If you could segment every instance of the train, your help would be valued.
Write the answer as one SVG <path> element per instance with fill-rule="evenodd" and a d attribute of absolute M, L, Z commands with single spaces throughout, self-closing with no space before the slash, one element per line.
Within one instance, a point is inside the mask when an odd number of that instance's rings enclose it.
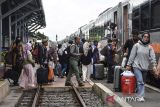
<path fill-rule="evenodd" d="M 151 35 L 151 42 L 157 57 L 157 61 L 160 56 L 160 34 L 159 36 L 160 30 L 160 14 L 158 11 L 160 8 L 160 1 L 158 0 L 125 0 L 123 1 L 118 3 L 116 6 L 108 8 L 106 10 L 99 14 L 99 15 L 96 19 L 89 22 L 89 23 L 82 26 L 74 33 L 73 33 L 67 38 L 73 40 L 74 37 L 78 35 L 82 38 L 85 38 L 91 41 L 96 40 L 100 41 L 103 39 L 109 38 L 113 38 L 113 33 L 119 41 L 121 46 L 123 46 L 126 40 L 131 37 L 132 28 L 133 29 L 139 30 L 140 34 L 146 31 L 149 31 Z M 115 27 L 113 29 L 112 26 L 114 23 Z"/>
<path fill-rule="evenodd" d="M 106 40 L 106 38 L 111 38 L 116 37 L 119 41 L 119 46 L 122 47 L 127 39 L 131 38 L 131 33 L 133 29 L 134 29 L 138 30 L 141 35 L 144 32 L 150 32 L 151 36 L 151 44 L 156 54 L 156 56 L 157 62 L 160 58 L 160 11 L 159 13 L 160 7 L 160 0 L 125 0 L 123 1 L 118 3 L 116 6 L 107 8 L 106 10 L 99 14 L 97 18 L 82 26 L 74 33 L 70 36 L 68 38 L 73 40 L 74 37 L 78 35 L 82 38 L 88 39 L 90 41 L 98 40 L 99 41 Z M 148 71 L 147 81 L 148 83 L 157 87 L 160 88 L 160 79 L 156 79 L 153 74 L 151 69 L 149 73 Z"/>

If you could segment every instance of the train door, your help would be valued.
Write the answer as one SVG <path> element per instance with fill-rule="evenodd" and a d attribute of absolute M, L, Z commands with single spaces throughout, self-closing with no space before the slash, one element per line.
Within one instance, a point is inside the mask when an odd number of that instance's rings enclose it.
<path fill-rule="evenodd" d="M 128 23 L 128 5 L 127 5 L 123 7 L 123 43 L 125 43 L 125 41 L 129 38 L 129 34 Z"/>
<path fill-rule="evenodd" d="M 117 11 L 115 11 L 114 14 L 114 24 L 116 24 L 116 26 L 114 30 L 114 34 L 117 36 L 114 37 L 119 38 L 118 36 L 117 23 Z"/>

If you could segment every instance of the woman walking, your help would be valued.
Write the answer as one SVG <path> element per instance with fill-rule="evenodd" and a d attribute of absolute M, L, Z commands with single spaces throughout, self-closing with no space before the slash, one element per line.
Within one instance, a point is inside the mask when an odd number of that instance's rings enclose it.
<path fill-rule="evenodd" d="M 153 70 L 156 75 L 158 75 L 158 73 L 156 67 L 157 63 L 156 65 L 156 60 L 154 51 L 152 47 L 152 46 L 149 45 L 150 41 L 150 34 L 147 32 L 146 32 L 142 34 L 142 38 L 133 46 L 129 59 L 127 65 L 127 70 L 131 70 L 131 67 L 133 67 L 133 69 L 137 82 L 137 86 L 138 92 L 137 92 L 139 99 L 137 99 L 141 102 L 144 102 L 145 101 L 144 96 L 145 98 L 145 86 L 144 86 L 147 74 L 148 69 L 149 71 L 149 66 L 151 62 L 153 66 Z"/>
<path fill-rule="evenodd" d="M 30 51 L 32 48 L 31 46 L 33 46 L 29 43 L 28 42 L 25 46 L 24 53 L 24 59 L 23 66 L 23 70 L 20 77 L 20 82 L 19 86 L 23 89 L 34 88 L 35 86 L 35 73 L 33 68 L 35 65 L 33 58 L 32 60 L 32 55 Z"/>
<path fill-rule="evenodd" d="M 83 55 L 81 57 L 82 68 L 82 72 L 83 82 L 86 82 L 86 79 L 90 80 L 91 70 L 91 64 L 92 54 L 92 50 L 90 44 L 87 42 L 86 41 L 83 45 Z"/>

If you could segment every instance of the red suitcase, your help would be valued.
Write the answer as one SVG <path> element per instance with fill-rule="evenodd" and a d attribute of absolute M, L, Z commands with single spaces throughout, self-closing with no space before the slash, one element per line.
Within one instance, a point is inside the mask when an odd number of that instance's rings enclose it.
<path fill-rule="evenodd" d="M 133 94 L 135 92 L 135 88 L 136 82 L 135 76 L 122 76 L 121 79 L 121 89 L 123 94 Z"/>

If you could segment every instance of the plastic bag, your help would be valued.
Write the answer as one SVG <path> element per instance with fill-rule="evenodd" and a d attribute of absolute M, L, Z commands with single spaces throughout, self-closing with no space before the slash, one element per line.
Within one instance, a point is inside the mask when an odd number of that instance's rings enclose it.
<path fill-rule="evenodd" d="M 105 56 L 101 55 L 99 55 L 99 60 L 101 61 L 105 61 Z"/>
<path fill-rule="evenodd" d="M 51 66 L 47 67 L 49 68 L 48 75 L 48 80 L 53 80 L 54 74 L 53 68 Z"/>
<path fill-rule="evenodd" d="M 123 71 L 125 72 L 121 73 L 121 75 L 126 76 L 134 76 L 134 74 L 130 71 Z"/>

